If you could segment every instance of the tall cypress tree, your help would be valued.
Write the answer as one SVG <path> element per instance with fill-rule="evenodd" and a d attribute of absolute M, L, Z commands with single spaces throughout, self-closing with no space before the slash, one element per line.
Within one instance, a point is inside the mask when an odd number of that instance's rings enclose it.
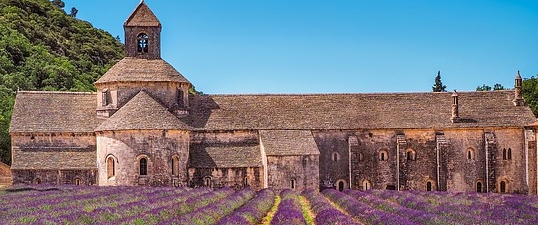
<path fill-rule="evenodd" d="M 437 76 L 435 78 L 435 83 L 432 88 L 433 92 L 446 92 L 446 85 L 443 85 L 441 78 L 440 71 L 438 71 Z"/>

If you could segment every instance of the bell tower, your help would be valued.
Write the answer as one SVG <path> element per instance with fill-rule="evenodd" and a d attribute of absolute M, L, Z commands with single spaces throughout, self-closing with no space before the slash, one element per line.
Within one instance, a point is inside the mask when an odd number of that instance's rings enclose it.
<path fill-rule="evenodd" d="M 125 49 L 127 57 L 133 57 L 147 59 L 160 59 L 160 42 L 161 24 L 155 15 L 143 0 L 142 0 L 124 24 L 125 36 Z"/>

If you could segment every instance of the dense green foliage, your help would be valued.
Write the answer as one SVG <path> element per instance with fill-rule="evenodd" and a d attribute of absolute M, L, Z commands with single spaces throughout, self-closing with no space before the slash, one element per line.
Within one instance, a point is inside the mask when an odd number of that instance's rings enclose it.
<path fill-rule="evenodd" d="M 530 107 L 533 111 L 535 115 L 538 115 L 538 78 L 537 78 L 533 76 L 529 79 L 524 79 L 523 82 L 523 96 L 525 100 L 525 101 Z"/>
<path fill-rule="evenodd" d="M 446 85 L 443 85 L 441 78 L 440 72 L 439 70 L 435 78 L 435 82 L 433 86 L 432 87 L 432 91 L 435 92 L 446 92 Z"/>
<path fill-rule="evenodd" d="M 123 57 L 122 44 L 108 33 L 102 30 L 94 28 L 90 23 L 77 19 L 67 14 L 59 7 L 46 0 L 0 0 L 0 160 L 9 163 L 10 159 L 10 147 L 8 130 L 16 90 L 29 90 L 90 91 L 94 90 L 93 83 L 117 60 Z"/>
<path fill-rule="evenodd" d="M 495 90 L 493 91 L 502 90 L 506 90 L 503 85 L 496 83 L 495 85 L 494 83 L 493 89 L 491 86 L 483 84 L 482 86 L 478 86 L 476 89 L 476 91 L 488 91 Z"/>

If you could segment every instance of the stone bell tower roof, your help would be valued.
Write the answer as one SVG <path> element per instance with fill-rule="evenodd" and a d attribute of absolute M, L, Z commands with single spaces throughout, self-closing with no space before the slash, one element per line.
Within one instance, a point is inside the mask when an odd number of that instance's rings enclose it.
<path fill-rule="evenodd" d="M 140 27 L 149 26 L 147 27 L 161 26 L 160 22 L 153 12 L 151 10 L 145 3 L 143 0 L 142 0 L 128 18 L 124 24 L 124 26 L 142 26 Z"/>
<path fill-rule="evenodd" d="M 188 80 L 171 65 L 162 59 L 151 60 L 132 57 L 126 57 L 118 62 L 103 75 L 95 84 L 100 84 L 114 82 L 178 82 L 191 84 Z"/>

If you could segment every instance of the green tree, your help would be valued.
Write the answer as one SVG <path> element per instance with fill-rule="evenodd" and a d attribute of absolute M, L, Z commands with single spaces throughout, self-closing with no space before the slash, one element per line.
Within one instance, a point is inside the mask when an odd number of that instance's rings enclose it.
<path fill-rule="evenodd" d="M 74 6 L 73 8 L 72 6 L 70 14 L 69 15 L 69 16 L 74 17 L 76 17 L 78 13 L 78 8 L 77 10 Z"/>
<path fill-rule="evenodd" d="M 503 85 L 496 83 L 493 88 L 493 90 L 497 90 L 495 91 L 500 90 L 506 90 Z"/>
<path fill-rule="evenodd" d="M 440 71 L 438 71 L 437 76 L 435 78 L 435 83 L 432 88 L 433 92 L 446 92 L 446 86 L 442 83 Z"/>
<path fill-rule="evenodd" d="M 527 105 L 529 106 L 536 116 L 538 116 L 538 73 L 537 75 L 532 77 L 528 79 L 524 79 L 523 82 L 523 91 L 522 89 L 523 96 Z"/>
<path fill-rule="evenodd" d="M 63 9 L 65 7 L 65 3 L 61 0 L 53 0 L 52 3 L 56 6 Z"/>
<path fill-rule="evenodd" d="M 503 85 L 502 85 L 498 83 L 497 83 L 495 84 L 494 84 L 493 88 L 490 86 L 483 84 L 482 86 L 478 86 L 476 89 L 476 91 L 489 91 L 493 90 L 495 91 L 502 90 L 506 90 Z"/>
<path fill-rule="evenodd" d="M 484 84 L 482 86 L 478 86 L 476 89 L 476 91 L 490 91 L 493 89 L 489 86 Z"/>
<path fill-rule="evenodd" d="M 102 30 L 94 28 L 90 23 L 75 18 L 65 13 L 61 8 L 65 7 L 64 1 L 32 0 L 0 0 L 0 161 L 10 163 L 10 144 L 9 127 L 15 96 L 17 90 L 46 90 L 69 91 L 94 91 L 93 83 L 117 61 L 123 57 L 123 45 L 108 33 Z"/>

